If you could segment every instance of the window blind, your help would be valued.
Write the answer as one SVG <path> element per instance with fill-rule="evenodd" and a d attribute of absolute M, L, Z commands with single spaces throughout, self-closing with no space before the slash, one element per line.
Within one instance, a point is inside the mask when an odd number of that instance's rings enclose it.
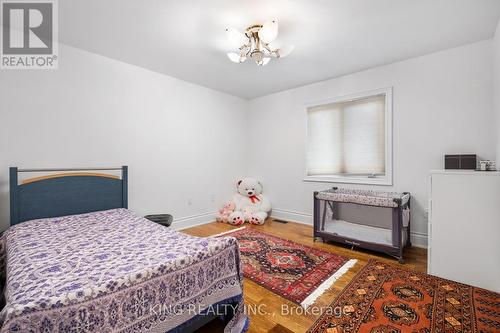
<path fill-rule="evenodd" d="M 368 175 L 372 174 L 384 175 L 386 171 L 385 160 L 385 94 L 350 101 L 333 103 L 314 107 L 308 109 L 307 175 L 311 176 L 320 175 Z"/>

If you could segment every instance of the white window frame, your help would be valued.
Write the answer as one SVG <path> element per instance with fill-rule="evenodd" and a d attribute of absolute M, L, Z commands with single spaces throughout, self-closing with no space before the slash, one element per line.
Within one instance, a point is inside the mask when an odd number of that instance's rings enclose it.
<path fill-rule="evenodd" d="M 392 162 L 393 158 L 392 147 L 392 112 L 393 106 L 392 87 L 388 87 L 341 96 L 325 100 L 307 103 L 305 108 L 306 118 L 306 136 L 304 162 L 304 177 L 303 181 L 312 182 L 347 183 L 392 186 L 393 182 L 392 175 Z M 307 164 L 308 132 L 308 120 L 307 113 L 309 108 L 322 106 L 329 104 L 352 101 L 371 97 L 385 94 L 385 161 L 386 171 L 384 176 L 363 176 L 341 175 L 327 175 L 311 176 L 307 174 Z"/>

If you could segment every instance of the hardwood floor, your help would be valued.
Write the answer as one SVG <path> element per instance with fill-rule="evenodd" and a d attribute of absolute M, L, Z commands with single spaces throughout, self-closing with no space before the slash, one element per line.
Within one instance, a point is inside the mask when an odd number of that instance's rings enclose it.
<path fill-rule="evenodd" d="M 246 305 L 259 306 L 263 313 L 255 314 L 249 312 L 250 322 L 249 333 L 271 332 L 275 333 L 304 332 L 312 325 L 319 316 L 315 313 L 306 313 L 294 304 L 249 280 L 244 279 L 244 292 Z M 269 219 L 264 226 L 256 226 L 245 224 L 246 227 L 256 228 L 260 231 L 323 250 L 332 252 L 359 260 L 355 266 L 337 280 L 333 286 L 317 299 L 314 305 L 319 308 L 328 306 L 366 263 L 372 257 L 395 265 L 399 265 L 396 260 L 378 253 L 362 250 L 352 250 L 347 247 L 331 243 L 313 242 L 313 230 L 311 226 L 290 222 L 285 224 Z M 419 248 L 411 247 L 405 250 L 405 267 L 426 273 L 427 261 L 427 250 Z M 222 223 L 214 222 L 209 224 L 182 230 L 186 233 L 197 236 L 209 236 L 236 228 Z M 223 328 L 219 321 L 214 321 L 197 332 L 204 333 L 222 332 Z M 297 310 L 292 314 L 282 313 L 282 305 Z"/>

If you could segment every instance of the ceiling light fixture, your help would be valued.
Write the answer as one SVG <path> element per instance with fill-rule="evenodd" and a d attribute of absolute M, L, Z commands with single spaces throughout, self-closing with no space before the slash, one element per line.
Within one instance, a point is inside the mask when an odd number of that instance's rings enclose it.
<path fill-rule="evenodd" d="M 268 64 L 271 58 L 281 58 L 286 56 L 292 52 L 294 48 L 292 45 L 285 46 L 278 48 L 274 48 L 269 45 L 276 39 L 278 34 L 278 25 L 277 20 L 273 20 L 262 25 L 254 25 L 247 28 L 244 34 L 232 28 L 226 28 L 226 35 L 232 48 L 239 50 L 235 52 L 228 52 L 227 55 L 232 62 L 239 63 L 245 62 L 247 58 L 251 58 L 256 64 L 262 66 Z"/>

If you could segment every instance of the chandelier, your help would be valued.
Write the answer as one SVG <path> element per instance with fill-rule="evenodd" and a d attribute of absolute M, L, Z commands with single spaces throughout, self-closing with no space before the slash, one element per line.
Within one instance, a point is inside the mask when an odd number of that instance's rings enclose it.
<path fill-rule="evenodd" d="M 248 58 L 252 59 L 257 65 L 262 66 L 268 64 L 271 58 L 281 58 L 286 56 L 292 52 L 294 48 L 292 45 L 285 46 L 277 48 L 274 48 L 269 44 L 274 41 L 278 34 L 278 24 L 276 20 L 273 20 L 262 25 L 253 25 L 247 28 L 244 34 L 235 29 L 231 28 L 226 28 L 226 35 L 230 43 L 232 48 L 239 50 L 235 52 L 228 52 L 227 55 L 232 62 L 239 63 L 245 62 Z"/>

